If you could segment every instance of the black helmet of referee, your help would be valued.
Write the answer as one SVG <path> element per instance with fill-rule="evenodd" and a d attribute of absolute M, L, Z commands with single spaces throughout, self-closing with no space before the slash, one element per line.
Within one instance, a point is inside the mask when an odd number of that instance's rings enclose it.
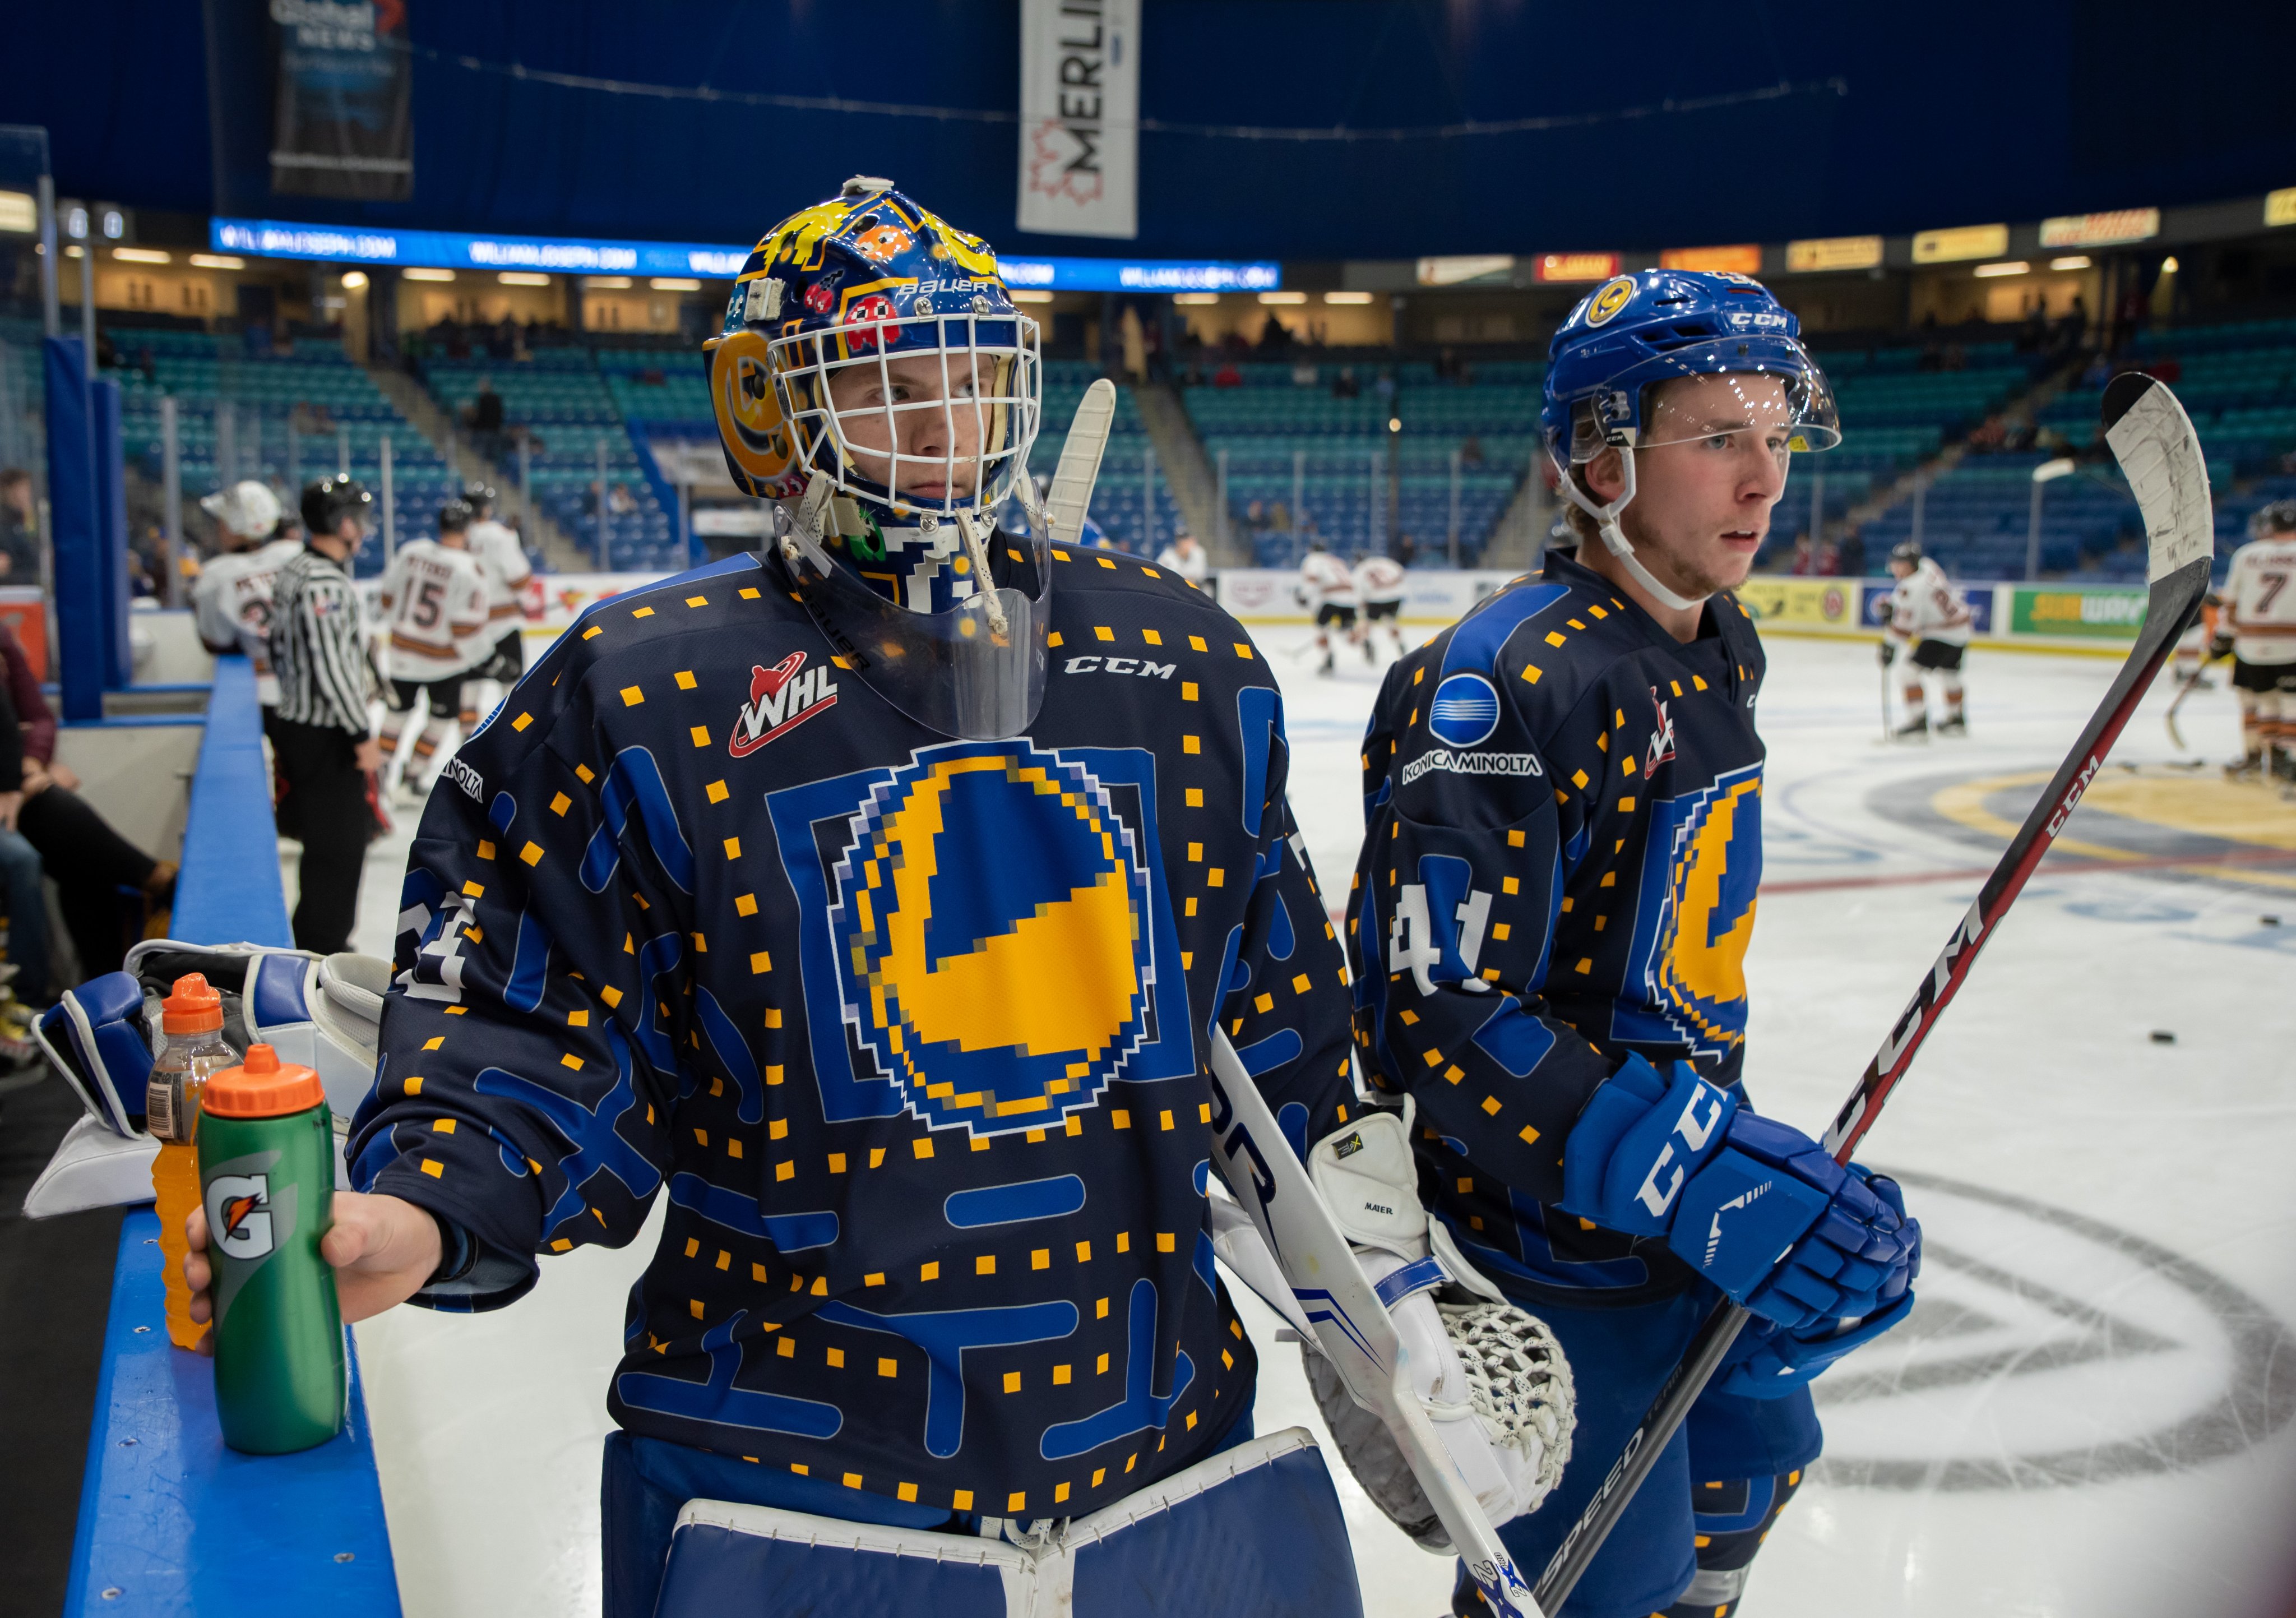
<path fill-rule="evenodd" d="M 461 501 L 469 506 L 474 520 L 481 519 L 489 514 L 496 497 L 496 492 L 494 488 L 481 480 L 472 480 L 466 482 L 462 492 Z"/>
<path fill-rule="evenodd" d="M 306 486 L 300 498 L 300 514 L 307 531 L 313 536 L 332 536 L 345 516 L 356 516 L 363 525 L 369 520 L 373 505 L 372 497 L 360 483 L 347 476 L 340 475 L 322 479 Z"/>

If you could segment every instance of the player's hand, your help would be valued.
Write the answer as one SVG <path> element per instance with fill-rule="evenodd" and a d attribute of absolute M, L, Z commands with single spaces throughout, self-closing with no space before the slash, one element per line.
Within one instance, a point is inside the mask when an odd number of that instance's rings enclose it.
<path fill-rule="evenodd" d="M 0 825 L 12 833 L 17 830 L 20 813 L 26 797 L 24 790 L 0 793 Z"/>
<path fill-rule="evenodd" d="M 333 1267 L 342 1320 L 348 1324 L 372 1317 L 412 1297 L 438 1269 L 442 1254 L 438 1222 L 424 1209 L 397 1196 L 337 1191 L 332 1197 L 332 1225 L 321 1241 L 321 1255 Z M 211 1319 L 213 1266 L 208 1257 L 209 1232 L 204 1209 L 196 1207 L 187 1218 L 184 1277 L 192 1294 L 190 1318 L 200 1324 Z"/>
<path fill-rule="evenodd" d="M 2234 648 L 2234 637 L 2228 633 L 2219 633 L 2211 640 L 2209 655 L 2211 660 L 2220 659 L 2231 653 Z"/>
<path fill-rule="evenodd" d="M 380 743 L 376 738 L 370 737 L 359 742 L 355 752 L 355 766 L 363 772 L 376 773 L 382 768 L 383 757 Z"/>
<path fill-rule="evenodd" d="M 48 783 L 69 791 L 77 791 L 82 786 L 82 779 L 67 765 L 61 762 L 51 762 L 44 768 Z"/>
<path fill-rule="evenodd" d="M 1881 665 L 1886 668 L 1893 665 L 1897 653 L 1897 648 L 1894 643 L 1885 638 L 1878 645 L 1878 655 Z"/>

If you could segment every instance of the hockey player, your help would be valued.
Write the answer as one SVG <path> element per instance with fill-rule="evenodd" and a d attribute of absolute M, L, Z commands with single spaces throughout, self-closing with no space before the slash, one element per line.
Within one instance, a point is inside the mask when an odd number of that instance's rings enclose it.
<path fill-rule="evenodd" d="M 473 480 L 465 484 L 462 498 L 472 512 L 467 543 L 486 579 L 489 625 L 495 641 L 490 653 L 472 678 L 464 682 L 461 722 L 465 737 L 473 732 L 489 686 L 502 692 L 516 682 L 525 666 L 523 621 L 542 616 L 540 585 L 516 533 L 493 515 L 496 491 L 483 481 Z"/>
<path fill-rule="evenodd" d="M 1759 1317 L 1652 1472 L 1564 1607 L 1566 1618 L 1707 1618 L 1735 1609 L 1754 1551 L 1821 1447 L 1807 1382 L 1826 1363 L 1905 1316 L 1919 1236 L 1891 1182 L 1841 1170 L 1800 1130 L 1758 1115 L 1740 1086 L 1748 1014 L 1743 965 L 1759 878 L 1762 743 L 1753 722 L 1766 664 L 1751 618 L 1734 596 L 1764 538 L 1793 452 L 1838 442 L 1833 398 L 1791 316 L 1758 283 L 1738 275 L 1648 271 L 1609 281 L 1573 309 L 1553 341 L 1542 426 L 1579 540 L 1390 669 L 1365 743 L 1367 833 L 1347 923 L 1361 1051 L 1380 1088 L 1417 1098 L 1422 1179 L 1467 1258 L 1555 1329 L 1575 1368 L 1580 1425 L 1557 1498 L 1500 1531 L 1523 1568 L 1544 1567 L 1718 1298 L 1726 1293 Z M 1464 1584 L 1456 1611 L 1484 1610 Z"/>
<path fill-rule="evenodd" d="M 418 538 L 398 548 L 380 590 L 381 621 L 387 628 L 386 668 L 394 697 L 383 723 L 381 737 L 385 775 L 398 760 L 398 790 L 418 800 L 427 789 L 422 779 L 437 748 L 430 733 L 433 720 L 443 729 L 461 717 L 465 739 L 475 727 L 474 705 L 463 694 L 478 667 L 496 653 L 488 612 L 488 579 L 468 547 L 473 509 L 462 500 L 443 505 L 438 515 L 439 539 Z M 414 719 L 413 742 L 402 760 L 401 747 L 408 718 Z"/>
<path fill-rule="evenodd" d="M 1183 530 L 1156 556 L 1156 563 L 1206 594 L 1213 593 L 1209 558 L 1202 546 L 1192 534 Z"/>
<path fill-rule="evenodd" d="M 1917 542 L 1908 539 L 1892 546 L 1887 565 L 1897 582 L 1889 601 L 1884 633 L 1878 650 L 1883 667 L 1893 665 L 1902 645 L 1912 646 L 1901 689 L 1908 718 L 1894 733 L 1900 739 L 1925 739 L 1930 731 L 1923 674 L 1933 671 L 1939 677 L 1945 712 L 1937 729 L 1940 735 L 1966 735 L 1962 669 L 1971 633 L 1971 611 L 1934 560 L 1924 557 Z"/>
<path fill-rule="evenodd" d="M 1297 1151 L 1367 1124 L 1350 1084 L 1344 964 L 1288 809 L 1282 702 L 1262 659 L 1233 619 L 1169 573 L 1106 553 L 997 533 L 988 516 L 1023 474 L 1039 408 L 1037 326 L 1012 303 L 991 251 L 878 180 L 859 179 L 767 234 L 739 276 L 709 369 L 729 472 L 744 491 L 786 503 L 787 529 L 772 546 L 599 603 L 549 651 L 454 761 L 462 790 L 433 793 L 414 850 L 375 1088 L 359 1113 L 328 1251 L 350 1319 L 406 1301 L 460 1310 L 505 1306 L 534 1284 L 537 1255 L 630 1241 L 666 1191 L 662 1244 L 631 1299 L 605 1466 L 605 1610 L 613 1618 L 719 1611 L 663 1571 L 679 1508 L 693 1498 L 780 1508 L 775 1593 L 793 1611 L 953 1611 L 929 1583 L 838 1596 L 851 1556 L 807 1549 L 822 1541 L 908 1544 L 917 1581 L 960 1578 L 979 1553 L 941 1558 L 947 1532 L 1059 1548 L 1056 1522 L 1137 1499 L 1151 1523 L 1167 1485 L 1202 1491 L 1228 1540 L 1163 1546 L 1210 1614 L 1360 1612 L 1329 1479 L 1248 1450 L 1255 1359 L 1210 1259 L 1210 1042 L 1231 1039 Z M 1424 1223 L 1394 1310 L 1436 1322 Z M 1388 1214 L 1419 1211 L 1409 1155 L 1398 1138 L 1379 1195 Z M 740 1555 L 733 1533 L 678 1538 L 679 1558 Z M 1089 1600 L 1078 1567 L 1076 1607 L 1116 1618 L 1139 1608 L 1112 1594 Z M 1480 1442 L 1482 1417 L 1452 1409 L 1455 1455 Z"/>
<path fill-rule="evenodd" d="M 283 510 L 269 487 L 250 479 L 201 498 L 201 506 L 216 521 L 223 552 L 204 563 L 193 588 L 194 623 L 203 645 L 215 655 L 236 652 L 248 656 L 257 673 L 258 695 L 267 720 L 277 706 L 280 687 L 270 666 L 267 635 L 275 579 L 278 570 L 304 548 L 299 537 L 277 537 Z"/>
<path fill-rule="evenodd" d="M 1335 653 L 1331 633 L 1335 625 L 1342 637 L 1351 642 L 1356 638 L 1357 598 L 1354 575 L 1346 563 L 1328 551 L 1320 540 L 1310 540 L 1301 561 L 1294 596 L 1299 604 L 1311 611 L 1316 629 L 1316 645 L 1323 658 L 1318 672 L 1328 677 L 1335 672 Z"/>
<path fill-rule="evenodd" d="M 2263 775 L 2296 779 L 2296 501 L 2283 500 L 2261 507 L 2251 519 L 2249 541 L 2234 552 L 2222 594 L 2226 605 L 2216 644 L 2218 653 L 2229 649 L 2234 658 L 2233 683 L 2240 703 L 2243 759 L 2226 768 L 2234 779 L 2252 779 Z"/>
<path fill-rule="evenodd" d="M 1396 658 L 1404 655 L 1405 645 L 1400 633 L 1399 614 L 1406 589 L 1406 571 L 1401 564 L 1383 554 L 1373 553 L 1358 557 L 1352 571 L 1354 587 L 1361 605 L 1363 621 L 1359 634 L 1366 661 L 1375 665 L 1380 661 L 1374 643 L 1382 621 L 1392 643 Z"/>

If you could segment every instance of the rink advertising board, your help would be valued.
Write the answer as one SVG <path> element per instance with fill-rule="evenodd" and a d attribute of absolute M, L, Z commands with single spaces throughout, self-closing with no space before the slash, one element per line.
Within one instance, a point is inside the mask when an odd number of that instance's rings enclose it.
<path fill-rule="evenodd" d="M 1991 636 L 1995 631 L 1995 607 L 1997 587 L 1988 584 L 1956 584 L 1952 587 L 1970 611 L 1972 632 L 1978 636 Z M 1857 581 L 1863 601 L 1858 622 L 1877 632 L 1886 620 L 1886 606 L 1894 592 L 1892 580 L 1867 579 Z"/>
<path fill-rule="evenodd" d="M 1407 575 L 1401 617 L 1414 623 L 1448 624 L 1519 575 L 1501 570 L 1412 571 Z M 1217 597 L 1220 604 L 1241 621 L 1250 623 L 1304 622 L 1311 615 L 1294 595 L 1300 575 L 1293 570 L 1240 569 L 1221 571 L 1217 577 Z"/>
<path fill-rule="evenodd" d="M 2013 586 L 2010 634 L 2134 641 L 2144 621 L 2148 596 L 2144 587 L 2067 586 Z"/>
<path fill-rule="evenodd" d="M 1856 624 L 1860 605 L 1857 581 L 1849 579 L 1754 576 L 1735 592 L 1741 602 L 1758 624 L 1778 622 L 1811 626 L 1851 627 Z"/>

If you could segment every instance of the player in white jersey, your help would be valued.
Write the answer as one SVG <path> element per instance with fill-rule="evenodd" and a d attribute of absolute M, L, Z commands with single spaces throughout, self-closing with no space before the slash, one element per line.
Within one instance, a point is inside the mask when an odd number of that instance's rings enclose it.
<path fill-rule="evenodd" d="M 1320 541 L 1311 541 L 1301 563 L 1294 595 L 1300 604 L 1312 611 L 1316 629 L 1316 645 L 1324 656 L 1318 673 L 1330 676 L 1336 669 L 1330 630 L 1334 624 L 1349 641 L 1355 638 L 1357 602 L 1354 577 L 1346 563 L 1327 551 Z"/>
<path fill-rule="evenodd" d="M 1376 665 L 1379 661 L 1374 645 L 1378 625 L 1384 620 L 1397 657 L 1403 656 L 1406 649 L 1399 628 L 1399 612 L 1406 589 L 1406 571 L 1401 564 L 1387 555 L 1375 553 L 1359 557 L 1352 571 L 1353 583 L 1362 608 L 1363 624 L 1358 637 L 1367 661 Z"/>
<path fill-rule="evenodd" d="M 1209 557 L 1199 542 L 1184 530 L 1156 557 L 1156 565 L 1173 573 L 1198 589 L 1209 594 L 1211 590 Z"/>
<path fill-rule="evenodd" d="M 1940 677 L 1945 714 L 1937 730 L 1943 735 L 1966 735 L 1962 668 L 1972 629 L 1969 608 L 1936 563 L 1923 556 L 1917 544 L 1908 539 L 1892 548 L 1888 563 L 1897 583 L 1888 604 L 1886 630 L 1880 650 L 1883 666 L 1893 664 L 1901 644 L 1912 646 L 1902 689 L 1909 718 L 1894 734 L 1902 738 L 1924 738 L 1930 732 L 1923 675 L 1933 671 Z"/>
<path fill-rule="evenodd" d="M 267 486 L 250 479 L 201 499 L 201 508 L 216 520 L 223 551 L 204 563 L 193 589 L 194 623 L 202 642 L 211 653 L 242 653 L 249 657 L 257 672 L 259 701 L 266 711 L 276 708 L 280 690 L 269 661 L 268 632 L 275 575 L 302 546 L 299 538 L 272 538 L 279 529 L 283 508 Z"/>
<path fill-rule="evenodd" d="M 2296 779 L 2296 501 L 2283 501 L 2264 506 L 2251 519 L 2251 540 L 2234 554 L 2223 594 L 2226 610 L 2217 635 L 2219 649 L 2227 640 L 2234 657 L 2234 684 L 2240 702 L 2243 758 L 2226 770 L 2236 778 L 2269 775 Z"/>
<path fill-rule="evenodd" d="M 472 513 L 467 503 L 449 501 L 439 513 L 439 540 L 418 539 L 399 547 L 381 588 L 381 621 L 388 628 L 385 661 L 394 697 L 381 738 L 387 757 L 397 758 L 408 719 L 414 726 L 411 752 L 398 776 L 401 790 L 419 797 L 424 792 L 420 780 L 437 748 L 430 735 L 431 720 L 453 723 L 460 715 L 466 737 L 473 728 L 474 706 L 462 700 L 467 679 L 490 655 L 487 576 L 467 546 Z M 427 694 L 427 711 L 417 701 Z"/>
<path fill-rule="evenodd" d="M 475 728 L 483 683 L 493 682 L 504 691 L 516 681 L 524 668 L 523 619 L 540 617 L 540 587 L 516 532 L 493 516 L 496 490 L 480 481 L 467 483 L 462 499 L 472 510 L 472 521 L 468 534 L 470 552 L 479 563 L 486 582 L 490 648 L 475 677 L 465 683 L 462 726 L 466 735 Z"/>

